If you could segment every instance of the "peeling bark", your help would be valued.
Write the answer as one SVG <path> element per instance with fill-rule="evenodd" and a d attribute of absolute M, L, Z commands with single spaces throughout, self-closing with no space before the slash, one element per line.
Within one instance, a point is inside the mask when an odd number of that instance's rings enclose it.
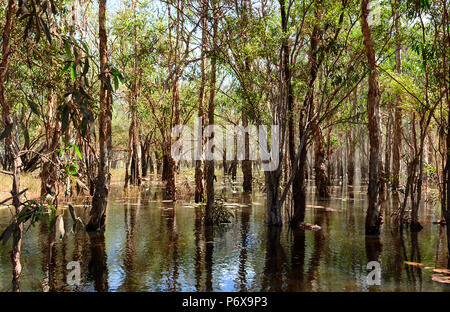
<path fill-rule="evenodd" d="M 369 69 L 370 69 L 368 83 L 367 109 L 368 113 L 368 126 L 370 146 L 369 159 L 369 175 L 368 198 L 368 205 L 365 228 L 368 235 L 378 235 L 380 231 L 381 221 L 381 217 L 380 206 L 378 201 L 379 185 L 379 169 L 380 141 L 379 118 L 379 103 L 380 93 L 378 83 L 378 70 L 372 36 L 368 21 L 369 10 L 368 6 L 369 0 L 361 0 L 361 14 L 362 12 L 361 26 Z"/>
<path fill-rule="evenodd" d="M 211 58 L 211 66 L 210 89 L 208 108 L 208 125 L 213 126 L 214 124 L 215 99 L 216 87 L 216 57 L 214 54 L 217 53 L 218 20 L 217 11 L 217 5 L 216 0 L 212 0 L 213 20 L 212 33 L 213 37 L 213 55 Z M 212 224 L 212 211 L 214 203 L 215 198 L 214 189 L 214 160 L 206 160 L 206 209 L 205 224 L 209 225 Z M 209 139 L 214 146 L 214 134 L 214 133 L 212 133 Z M 214 150 L 213 146 L 212 153 Z"/>
<path fill-rule="evenodd" d="M 201 156 L 203 148 L 203 131 L 204 109 L 205 98 L 206 76 L 206 60 L 205 53 L 206 55 L 207 33 L 207 22 L 208 0 L 202 0 L 202 14 L 201 18 L 202 34 L 201 62 L 201 80 L 199 96 L 199 101 L 198 116 L 202 122 L 201 131 L 198 135 L 198 142 L 195 142 L 195 144 L 199 144 L 198 150 L 199 152 L 197 156 Z M 201 159 L 197 159 L 195 162 L 195 202 L 198 203 L 204 201 L 203 174 L 203 169 L 202 167 L 203 163 Z"/>
<path fill-rule="evenodd" d="M 109 191 L 110 176 L 109 167 L 112 146 L 111 133 L 112 107 L 112 95 L 107 82 L 110 78 L 109 72 L 106 70 L 108 63 L 108 55 L 105 11 L 106 13 L 106 0 L 99 0 L 99 10 L 98 14 L 99 20 L 99 43 L 101 76 L 100 83 L 99 101 L 100 105 L 99 119 L 99 150 L 100 154 L 99 161 L 98 173 L 95 185 L 95 189 L 92 201 L 92 208 L 90 212 L 90 218 L 86 228 L 89 231 L 105 231 L 105 226 L 106 210 Z"/>

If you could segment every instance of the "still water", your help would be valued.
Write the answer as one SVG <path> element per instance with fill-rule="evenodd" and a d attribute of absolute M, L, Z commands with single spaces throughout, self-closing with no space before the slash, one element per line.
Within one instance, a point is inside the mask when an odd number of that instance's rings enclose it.
<path fill-rule="evenodd" d="M 217 188 L 222 191 L 228 202 L 237 204 L 229 208 L 234 214 L 233 223 L 218 227 L 203 227 L 201 217 L 201 208 L 193 206 L 188 186 L 180 187 L 186 195 L 175 203 L 161 202 L 161 187 L 155 185 L 136 195 L 124 195 L 120 189 L 113 192 L 107 212 L 105 235 L 85 233 L 82 229 L 71 234 L 72 221 L 67 210 L 64 215 L 66 234 L 62 240 L 58 240 L 50 259 L 47 230 L 40 225 L 27 231 L 23 241 L 21 291 L 250 291 L 449 291 L 450 287 L 432 280 L 433 271 L 405 264 L 404 261 L 418 262 L 430 267 L 447 268 L 447 241 L 444 228 L 431 223 L 439 217 L 439 209 L 428 204 L 421 208 L 421 221 L 424 228 L 420 233 L 400 232 L 395 230 L 390 219 L 385 217 L 380 238 L 364 237 L 364 216 L 367 203 L 366 187 L 332 187 L 332 198 L 323 202 L 313 197 L 314 187 L 309 187 L 306 221 L 323 226 L 321 231 L 292 231 L 286 226 L 279 229 L 271 229 L 264 225 L 264 193 L 257 191 L 245 197 L 228 184 L 218 183 Z M 0 291 L 11 291 L 10 242 L 0 248 Z M 381 286 L 368 286 L 366 264 L 372 260 L 379 260 L 381 264 Z M 73 287 L 66 284 L 67 264 L 72 261 L 79 261 L 81 268 L 81 286 Z M 12 211 L 3 207 L 0 211 L 0 230 L 4 229 L 9 223 Z M 78 214 L 86 220 L 89 207 L 74 203 Z M 383 205 L 385 216 L 392 210 L 392 200 Z"/>

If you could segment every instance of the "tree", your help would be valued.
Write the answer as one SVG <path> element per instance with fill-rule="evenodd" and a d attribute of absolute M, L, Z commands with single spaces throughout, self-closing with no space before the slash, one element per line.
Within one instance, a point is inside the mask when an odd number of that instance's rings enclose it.
<path fill-rule="evenodd" d="M 208 107 L 208 126 L 213 127 L 214 125 L 215 102 L 216 88 L 216 75 L 218 35 L 218 8 L 216 0 L 211 0 L 212 14 L 213 14 L 212 35 L 211 60 L 210 88 Z M 214 159 L 207 159 L 205 163 L 206 165 L 206 197 L 205 220 L 205 224 L 211 225 L 213 221 L 212 211 L 215 203 L 214 182 L 215 175 L 214 172 Z M 210 134 L 206 147 L 211 150 L 211 156 L 214 152 L 214 134 L 213 130 Z"/>
<path fill-rule="evenodd" d="M 397 95 L 395 102 L 394 132 L 393 145 L 393 161 L 392 184 L 392 188 L 395 192 L 399 187 L 400 165 L 401 154 L 402 132 L 402 119 L 401 100 L 401 96 Z M 401 53 L 400 30 L 400 2 L 396 0 L 395 17 L 396 47 L 395 56 L 396 70 L 398 74 L 402 74 L 401 67 Z"/>
<path fill-rule="evenodd" d="M 370 12 L 368 5 L 369 1 L 361 0 L 361 28 L 364 38 L 364 43 L 369 70 L 367 103 L 368 123 L 369 138 L 370 142 L 369 165 L 368 208 L 366 218 L 366 234 L 371 235 L 375 235 L 379 234 L 381 225 L 380 204 L 378 200 L 379 186 L 379 175 L 380 135 L 379 124 L 380 120 L 379 113 L 379 103 L 380 93 L 378 83 L 378 67 L 376 60 L 375 51 L 370 28 L 368 21 L 368 16 Z"/>
<path fill-rule="evenodd" d="M 92 201 L 92 207 L 90 213 L 90 218 L 86 227 L 88 231 L 105 231 L 105 226 L 106 210 L 109 191 L 110 175 L 110 162 L 112 145 L 111 136 L 112 102 L 112 94 L 109 67 L 106 26 L 106 0 L 99 0 L 99 9 L 98 13 L 99 29 L 100 74 L 100 87 L 99 98 L 100 108 L 98 120 L 99 134 L 99 163 L 97 177 L 95 184 L 95 189 Z"/>
<path fill-rule="evenodd" d="M 208 23 L 207 25 L 208 2 L 207 0 L 201 0 L 201 8 L 202 8 L 200 17 L 201 21 L 201 28 L 202 32 L 201 39 L 201 58 L 200 63 L 201 79 L 199 93 L 198 118 L 202 121 L 201 130 L 198 134 L 198 138 L 200 138 L 197 143 L 198 144 L 197 149 L 198 152 L 196 156 L 197 158 L 195 162 L 195 202 L 197 203 L 202 202 L 204 198 L 203 177 L 203 171 L 202 167 L 203 163 L 201 159 L 200 160 L 203 148 L 203 131 L 205 98 L 206 92 L 205 93 L 206 83 L 206 67 L 207 31 Z"/>

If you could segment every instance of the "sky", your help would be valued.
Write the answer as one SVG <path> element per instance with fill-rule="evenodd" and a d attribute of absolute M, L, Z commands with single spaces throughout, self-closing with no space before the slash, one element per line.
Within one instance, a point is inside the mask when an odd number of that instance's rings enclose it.
<path fill-rule="evenodd" d="M 119 9 L 120 5 L 123 0 L 110 0 L 108 1 L 107 2 L 107 10 L 116 11 Z"/>

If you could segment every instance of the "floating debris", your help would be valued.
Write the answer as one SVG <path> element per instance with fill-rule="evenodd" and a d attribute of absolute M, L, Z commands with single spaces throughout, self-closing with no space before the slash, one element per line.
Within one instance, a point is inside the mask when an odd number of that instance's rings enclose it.
<path fill-rule="evenodd" d="M 301 222 L 299 225 L 299 227 L 305 229 L 315 231 L 319 231 L 323 228 L 321 226 L 317 225 L 310 224 L 305 222 Z"/>
<path fill-rule="evenodd" d="M 339 211 L 339 210 L 328 207 L 323 206 L 307 205 L 306 206 L 307 208 L 320 209 L 324 209 L 326 211 L 330 211 L 335 212 Z"/>
<path fill-rule="evenodd" d="M 432 276 L 432 280 L 436 282 L 450 284 L 450 276 L 448 276 L 441 274 L 433 274 Z"/>
<path fill-rule="evenodd" d="M 434 270 L 433 268 L 433 272 L 437 273 L 442 274 L 450 275 L 450 270 L 448 269 L 439 268 L 435 268 Z"/>
<path fill-rule="evenodd" d="M 404 262 L 405 264 L 413 266 L 422 267 L 424 266 L 424 264 L 415 262 L 405 261 Z"/>

